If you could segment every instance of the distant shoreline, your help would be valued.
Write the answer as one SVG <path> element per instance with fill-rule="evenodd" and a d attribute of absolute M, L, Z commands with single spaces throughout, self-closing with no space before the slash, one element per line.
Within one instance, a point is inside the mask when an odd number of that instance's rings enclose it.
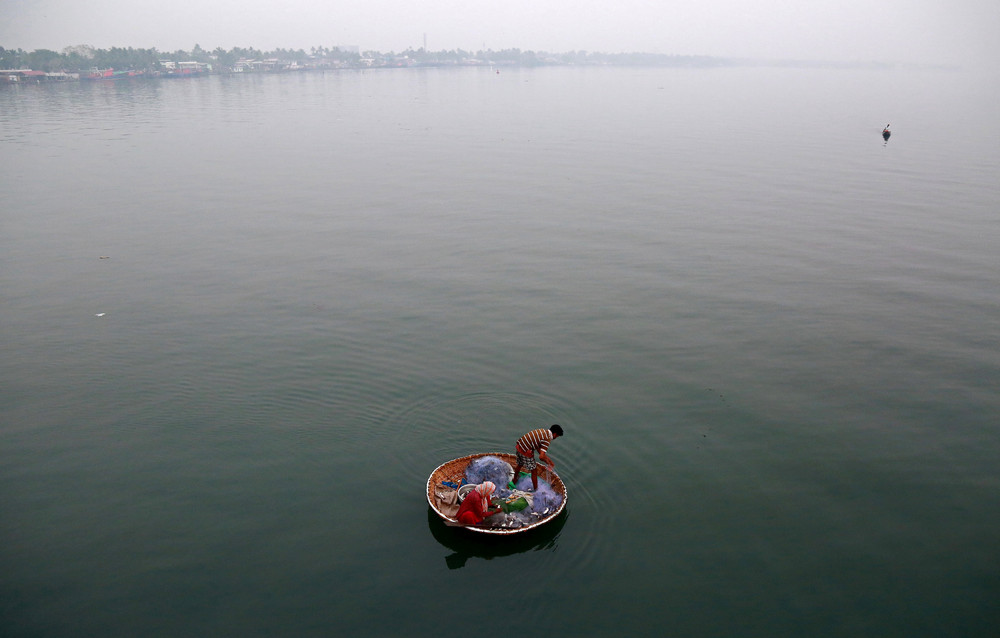
<path fill-rule="evenodd" d="M 308 53 L 304 49 L 264 51 L 248 48 L 204 50 L 197 45 L 190 51 L 161 52 L 154 49 L 119 48 L 97 49 L 84 44 L 57 52 L 43 49 L 30 52 L 0 48 L 0 83 L 183 77 L 211 74 L 278 73 L 348 69 L 474 67 L 502 68 L 563 66 L 701 68 L 744 67 L 769 67 L 835 69 L 891 69 L 897 66 L 880 62 L 839 62 L 796 60 L 757 60 L 695 55 L 676 55 L 644 53 L 606 53 L 579 51 L 563 53 L 551 53 L 510 49 L 497 51 L 489 50 L 473 52 L 461 50 L 432 51 L 409 49 L 400 53 L 362 52 L 356 47 L 312 47 Z"/>

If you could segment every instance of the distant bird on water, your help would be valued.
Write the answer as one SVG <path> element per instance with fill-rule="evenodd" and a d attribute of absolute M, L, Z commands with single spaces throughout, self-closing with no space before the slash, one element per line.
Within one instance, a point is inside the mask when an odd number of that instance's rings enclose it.
<path fill-rule="evenodd" d="M 891 132 L 890 130 L 889 132 L 889 125 L 888 123 L 884 129 L 883 128 L 882 135 L 884 140 L 886 141 L 890 138 Z"/>

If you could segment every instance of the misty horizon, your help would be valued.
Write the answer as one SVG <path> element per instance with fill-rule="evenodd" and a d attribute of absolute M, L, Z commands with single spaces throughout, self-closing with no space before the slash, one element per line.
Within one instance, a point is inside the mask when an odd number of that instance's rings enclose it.
<path fill-rule="evenodd" d="M 905 64 L 874 60 L 854 61 L 782 58 L 767 59 L 746 57 L 699 55 L 683 53 L 659 53 L 638 50 L 621 52 L 588 50 L 553 51 L 537 49 L 490 49 L 467 50 L 462 48 L 436 49 L 420 47 L 386 51 L 362 48 L 352 44 L 316 45 L 270 49 L 262 49 L 251 45 L 226 48 L 220 47 L 204 47 L 198 42 L 188 49 L 162 50 L 156 47 L 128 47 L 124 46 L 98 47 L 85 43 L 64 46 L 58 49 L 40 49 L 28 50 L 5 47 L 0 42 L 0 51 L 17 52 L 23 55 L 42 53 L 55 53 L 62 56 L 76 55 L 84 58 L 93 57 L 95 53 L 111 50 L 130 50 L 154 53 L 165 57 L 216 58 L 219 54 L 246 53 L 248 57 L 271 57 L 285 55 L 292 57 L 321 57 L 335 52 L 362 57 L 406 57 L 414 54 L 450 56 L 456 54 L 476 57 L 495 56 L 510 52 L 521 54 L 541 56 L 537 61 L 565 62 L 571 59 L 580 62 L 588 58 L 609 62 L 635 63 L 644 61 L 652 64 L 673 60 L 699 60 L 725 65 L 765 65 L 782 66 L 791 65 L 853 68 L 906 66 Z M 929 62 L 912 66 L 931 67 L 953 67 L 959 65 Z"/>
<path fill-rule="evenodd" d="M 979 0 L 920 0 L 916 3 L 893 0 L 874 6 L 854 0 L 796 6 L 765 0 L 750 7 L 733 0 L 719 0 L 694 6 L 676 1 L 655 5 L 639 0 L 626 0 L 613 4 L 589 1 L 554 0 L 543 5 L 520 0 L 497 5 L 445 1 L 432 4 L 381 0 L 365 4 L 288 0 L 277 12 L 271 2 L 224 0 L 177 0 L 168 4 L 140 0 L 126 5 L 100 0 L 83 5 L 62 0 L 0 0 L 0 44 L 8 49 L 57 51 L 84 43 L 93 47 L 154 48 L 165 53 L 211 42 L 210 48 L 300 49 L 305 42 L 312 46 L 357 46 L 360 51 L 399 52 L 410 50 L 445 51 L 512 50 L 551 52 L 643 53 L 736 59 L 852 63 L 984 65 L 1000 59 L 1000 48 L 992 32 L 1000 20 L 1000 4 Z"/>

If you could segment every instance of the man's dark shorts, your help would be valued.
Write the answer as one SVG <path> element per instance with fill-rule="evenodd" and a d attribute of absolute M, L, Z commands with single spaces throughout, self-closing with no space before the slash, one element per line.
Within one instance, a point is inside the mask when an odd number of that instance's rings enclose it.
<path fill-rule="evenodd" d="M 529 472 L 535 469 L 537 465 L 537 461 L 535 459 L 533 454 L 530 456 L 525 457 L 519 452 L 515 450 L 516 455 L 517 459 L 517 464 L 523 468 L 524 470 Z"/>

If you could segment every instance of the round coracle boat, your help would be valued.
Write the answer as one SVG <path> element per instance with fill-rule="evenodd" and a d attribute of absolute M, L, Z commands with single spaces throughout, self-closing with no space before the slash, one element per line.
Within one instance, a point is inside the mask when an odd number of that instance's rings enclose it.
<path fill-rule="evenodd" d="M 567 500 L 566 486 L 556 473 L 539 463 L 538 481 L 539 485 L 538 496 L 556 497 L 557 503 L 550 505 L 537 502 L 537 507 L 543 511 L 526 510 L 507 515 L 505 520 L 490 520 L 478 525 L 463 525 L 454 518 L 454 511 L 457 507 L 458 486 L 465 482 L 467 471 L 476 460 L 494 457 L 512 466 L 516 463 L 516 455 L 507 453 L 480 453 L 454 459 L 439 465 L 429 476 L 426 487 L 426 497 L 431 508 L 447 525 L 461 527 L 477 533 L 507 535 L 526 532 L 556 519 L 564 510 Z M 500 499 L 518 497 L 524 493 L 514 492 L 497 483 Z M 513 469 L 509 467 L 509 474 L 513 476 Z"/>

